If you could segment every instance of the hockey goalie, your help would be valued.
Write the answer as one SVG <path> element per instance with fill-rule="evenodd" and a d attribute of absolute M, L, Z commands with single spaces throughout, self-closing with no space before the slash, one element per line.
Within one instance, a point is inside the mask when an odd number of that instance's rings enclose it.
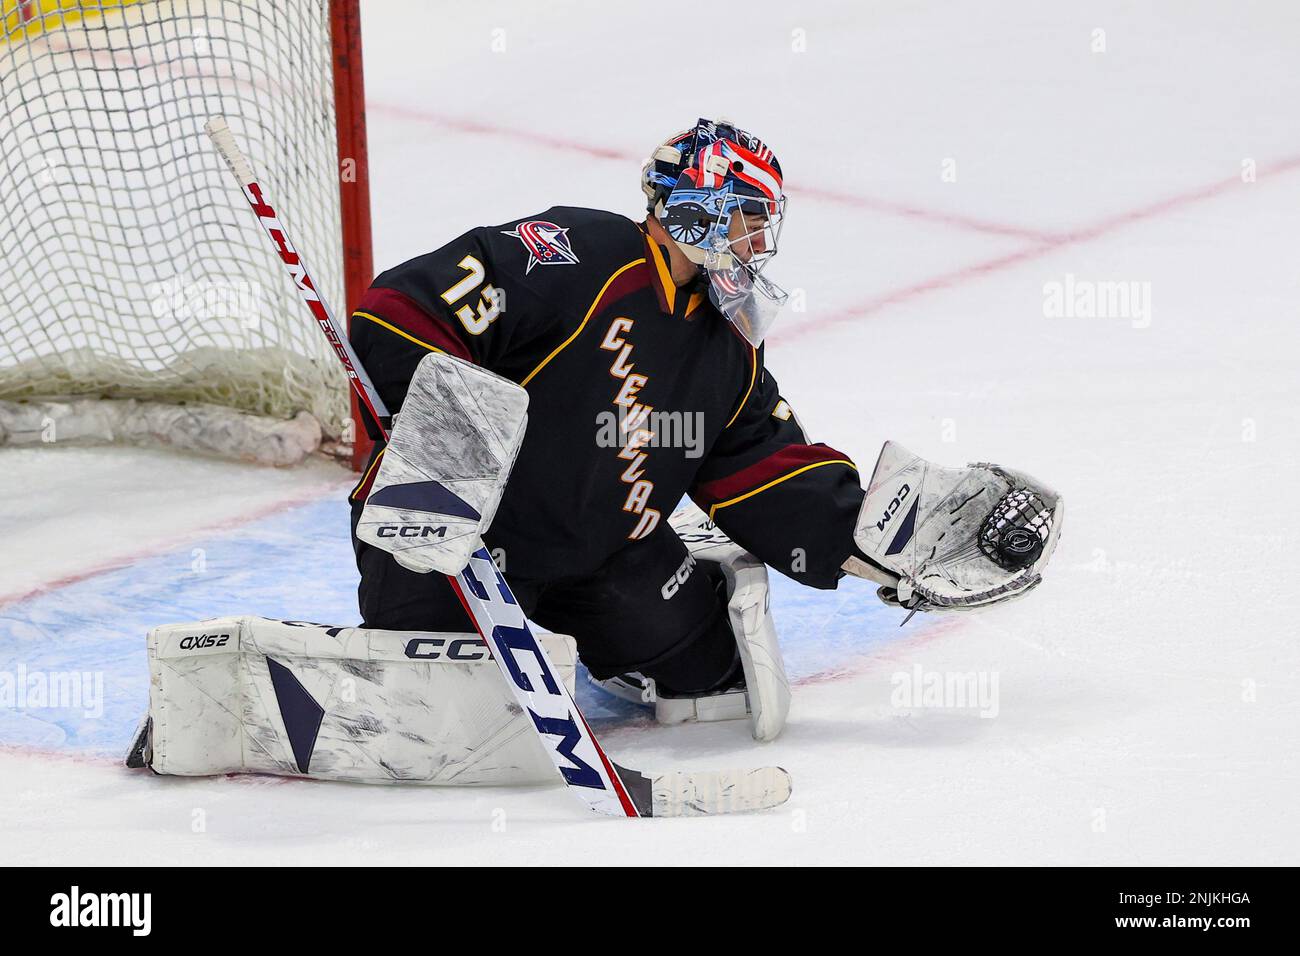
<path fill-rule="evenodd" d="M 552 780 L 555 772 L 506 691 L 450 579 L 486 546 L 527 618 L 548 630 L 547 651 L 570 682 L 579 659 L 601 689 L 649 708 L 661 723 L 738 719 L 762 742 L 781 734 L 791 697 L 768 601 L 769 567 L 811 588 L 834 589 L 846 574 L 874 581 L 881 599 L 908 611 L 963 612 L 1018 597 L 1037 585 L 1061 531 L 1062 501 L 1054 490 L 1020 471 L 992 464 L 941 467 L 887 441 L 865 482 L 850 456 L 809 438 L 765 361 L 763 340 L 786 297 L 765 273 L 777 251 L 786 206 L 780 163 L 765 142 L 728 122 L 704 119 L 656 148 L 641 172 L 648 213 L 642 222 L 587 208 L 559 207 L 497 226 L 480 227 L 378 276 L 353 315 L 350 341 L 394 419 L 366 422 L 376 447 L 350 499 L 362 626 L 345 628 L 245 617 L 158 628 L 150 635 L 150 717 L 129 758 L 160 773 L 266 772 L 379 782 L 500 783 Z"/>

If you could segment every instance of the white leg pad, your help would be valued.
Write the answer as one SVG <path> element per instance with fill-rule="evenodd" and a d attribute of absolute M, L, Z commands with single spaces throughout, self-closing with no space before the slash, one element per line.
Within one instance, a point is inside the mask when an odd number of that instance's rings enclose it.
<path fill-rule="evenodd" d="M 200 775 L 253 772 L 355 782 L 448 785 L 547 784 L 560 780 L 545 750 L 508 690 L 479 635 L 331 627 L 250 617 L 230 617 L 155 628 L 148 635 L 152 769 L 161 774 Z M 577 652 L 571 637 L 547 634 L 539 638 L 572 693 Z"/>
<path fill-rule="evenodd" d="M 791 695 L 782 655 L 770 610 L 767 568 L 763 563 L 733 542 L 696 507 L 691 504 L 675 513 L 670 522 L 696 559 L 714 562 L 720 566 L 726 581 L 729 620 L 736 638 L 746 681 L 746 694 L 696 698 L 682 702 L 659 700 L 656 715 L 666 723 L 683 719 L 716 720 L 745 716 L 738 709 L 740 698 L 749 715 L 754 739 L 762 741 L 774 740 L 784 727 L 789 711 Z M 682 703 L 694 704 L 694 716 L 680 713 Z"/>

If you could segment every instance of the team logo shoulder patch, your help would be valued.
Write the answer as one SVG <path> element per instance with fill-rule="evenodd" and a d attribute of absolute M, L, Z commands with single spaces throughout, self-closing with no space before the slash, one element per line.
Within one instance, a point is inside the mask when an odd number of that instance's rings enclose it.
<path fill-rule="evenodd" d="M 502 234 L 519 239 L 528 251 L 529 257 L 525 274 L 529 274 L 536 265 L 560 265 L 579 264 L 579 259 L 573 251 L 568 236 L 569 229 L 548 221 L 536 220 L 530 220 L 519 223 L 513 230 L 503 230 Z"/>

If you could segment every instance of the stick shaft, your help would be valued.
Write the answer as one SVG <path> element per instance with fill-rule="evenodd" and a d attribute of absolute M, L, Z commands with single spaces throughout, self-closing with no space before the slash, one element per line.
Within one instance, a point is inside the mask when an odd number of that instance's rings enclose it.
<path fill-rule="evenodd" d="M 249 204 L 284 265 L 300 296 L 308 307 L 343 367 L 353 389 L 380 429 L 385 440 L 389 434 L 385 421 L 390 417 L 387 409 L 352 347 L 346 333 L 323 296 L 302 255 L 290 241 L 286 229 L 265 195 L 263 187 L 257 182 L 248 159 L 239 148 L 224 117 L 212 117 L 205 125 L 205 129 L 240 185 Z"/>

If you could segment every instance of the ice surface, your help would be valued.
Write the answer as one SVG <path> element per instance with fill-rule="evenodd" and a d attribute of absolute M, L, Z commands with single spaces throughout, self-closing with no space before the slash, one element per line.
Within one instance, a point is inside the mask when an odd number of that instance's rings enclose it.
<path fill-rule="evenodd" d="M 426 251 L 463 230 L 568 203 L 638 214 L 637 166 L 653 143 L 703 114 L 722 112 L 770 140 L 789 173 L 790 218 L 772 276 L 804 294 L 773 336 L 768 363 L 812 434 L 869 465 L 886 437 L 939 462 L 1000 461 L 1054 482 L 1069 500 L 1069 522 L 1043 587 L 1023 601 L 967 618 L 916 618 L 903 630 L 862 581 L 815 593 L 778 579 L 773 598 L 797 688 L 787 734 L 758 748 L 740 723 L 661 729 L 612 707 L 597 710 L 597 728 L 618 760 L 647 770 L 780 763 L 794 774 L 794 798 L 780 811 L 730 820 L 596 821 L 559 790 L 404 790 L 246 778 L 169 781 L 118 769 L 112 759 L 144 700 L 143 633 L 150 624 L 235 611 L 354 622 L 354 579 L 341 500 L 347 478 L 325 466 L 286 473 L 129 450 L 1 451 L 0 670 L 77 667 L 104 675 L 105 713 L 0 710 L 0 860 L 6 862 L 367 863 L 536 862 L 1225 863 L 1300 863 L 1296 794 L 1300 686 L 1293 562 L 1300 519 L 1285 501 L 1300 464 L 1297 345 L 1300 143 L 1293 120 L 1300 87 L 1300 9 L 1289 3 L 1099 2 L 1082 7 L 1004 0 L 992 6 L 934 2 L 751 4 L 704 48 L 684 29 L 696 7 L 676 0 L 646 9 L 581 3 L 436 5 L 369 0 L 365 13 L 377 266 Z M 1046 318 L 1043 285 L 1074 280 L 1150 283 L 1150 316 Z M 898 673 L 996 675 L 994 713 L 899 702 Z"/>

